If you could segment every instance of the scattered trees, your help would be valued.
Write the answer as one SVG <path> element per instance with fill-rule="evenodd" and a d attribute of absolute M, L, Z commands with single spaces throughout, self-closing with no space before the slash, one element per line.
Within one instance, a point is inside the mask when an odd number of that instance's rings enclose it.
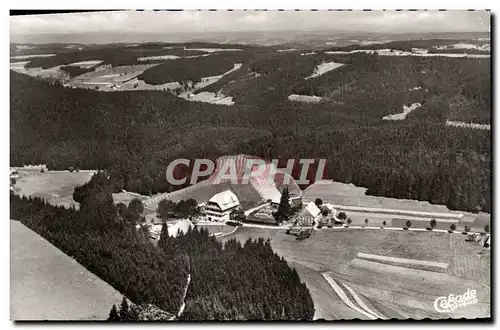
<path fill-rule="evenodd" d="M 174 210 L 176 205 L 176 203 L 166 199 L 164 199 L 159 202 L 156 212 L 162 220 L 165 220 L 169 218 Z"/>
<path fill-rule="evenodd" d="M 471 228 L 470 225 L 466 225 L 464 228 L 463 234 L 466 235 L 470 232 Z"/>
<path fill-rule="evenodd" d="M 406 230 L 409 230 L 411 228 L 412 224 L 410 220 L 408 220 L 407 222 L 406 220 L 406 226 L 402 229 Z"/>

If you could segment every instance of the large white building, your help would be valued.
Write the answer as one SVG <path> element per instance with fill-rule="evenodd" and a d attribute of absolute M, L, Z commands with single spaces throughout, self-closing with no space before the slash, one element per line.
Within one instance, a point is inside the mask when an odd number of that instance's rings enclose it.
<path fill-rule="evenodd" d="M 208 201 L 204 207 L 204 211 L 206 215 L 206 219 L 210 221 L 226 221 L 230 219 L 229 216 L 231 212 L 235 209 L 240 206 L 239 200 L 235 194 L 230 190 L 226 190 L 216 194 Z"/>

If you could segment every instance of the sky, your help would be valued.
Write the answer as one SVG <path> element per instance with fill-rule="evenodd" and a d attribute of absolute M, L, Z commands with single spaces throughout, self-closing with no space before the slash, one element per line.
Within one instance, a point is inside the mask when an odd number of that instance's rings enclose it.
<path fill-rule="evenodd" d="M 490 27 L 490 13 L 483 11 L 456 11 L 354 11 L 250 11 L 142 11 L 99 12 L 83 13 L 13 16 L 10 19 L 11 37 L 41 34 L 70 34 L 104 32 L 109 33 L 173 33 L 239 31 L 348 31 L 389 33 L 424 32 L 488 32 Z"/>

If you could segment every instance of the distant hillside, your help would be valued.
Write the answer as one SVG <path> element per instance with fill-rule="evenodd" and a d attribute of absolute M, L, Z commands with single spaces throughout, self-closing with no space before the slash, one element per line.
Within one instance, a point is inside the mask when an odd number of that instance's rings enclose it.
<path fill-rule="evenodd" d="M 328 164 L 328 178 L 369 188 L 369 194 L 389 197 L 417 199 L 445 205 L 452 209 L 476 211 L 490 209 L 491 132 L 446 126 L 446 119 L 489 123 L 491 114 L 490 83 L 490 59 L 381 56 L 365 54 L 349 55 L 280 53 L 263 47 L 249 50 L 207 56 L 234 62 L 242 60 L 243 66 L 206 89 L 235 97 L 236 105 L 228 106 L 186 101 L 167 92 L 143 91 L 105 93 L 96 91 L 65 88 L 11 72 L 11 165 L 46 163 L 51 168 L 108 168 L 125 189 L 146 194 L 176 190 L 184 187 L 167 185 L 164 176 L 166 166 L 176 158 L 215 158 L 230 154 L 250 154 L 266 159 L 325 158 Z M 416 102 L 423 104 L 401 121 L 383 121 L 382 116 L 401 112 L 404 107 Z M 314 78 L 305 80 L 324 61 L 343 63 L 341 67 Z M 293 93 L 322 96 L 322 102 L 313 104 L 288 101 L 288 95 Z M 211 66 L 200 66 L 203 75 L 210 74 Z M 159 78 L 167 76 L 173 71 L 164 70 Z M 156 49 L 155 44 L 142 49 Z M 185 72 L 197 73 L 186 67 Z"/>

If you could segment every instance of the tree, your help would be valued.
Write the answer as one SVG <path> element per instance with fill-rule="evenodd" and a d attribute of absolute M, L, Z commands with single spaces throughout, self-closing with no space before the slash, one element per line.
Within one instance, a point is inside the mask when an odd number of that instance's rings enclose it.
<path fill-rule="evenodd" d="M 490 231 L 490 227 L 487 223 L 487 225 L 485 225 L 484 230 L 485 233 L 489 233 Z"/>
<path fill-rule="evenodd" d="M 456 230 L 456 226 L 454 223 L 450 225 L 450 229 L 451 231 L 455 231 Z"/>
<path fill-rule="evenodd" d="M 230 219 L 233 220 L 240 222 L 246 220 L 246 217 L 242 209 L 238 208 L 231 211 L 230 215 Z"/>
<path fill-rule="evenodd" d="M 322 199 L 318 198 L 316 198 L 315 201 L 315 205 L 319 207 L 323 204 L 323 203 Z"/>
<path fill-rule="evenodd" d="M 368 225 L 369 220 L 366 218 L 365 221 L 365 225 Z"/>
<path fill-rule="evenodd" d="M 340 220 L 345 220 L 347 217 L 345 212 L 339 212 L 337 216 Z"/>
<path fill-rule="evenodd" d="M 141 200 L 137 198 L 134 198 L 129 204 L 128 206 L 128 210 L 133 213 L 137 215 L 141 215 L 144 211 L 144 206 Z"/>
<path fill-rule="evenodd" d="M 113 304 L 113 306 L 109 314 L 108 321 L 116 322 L 121 320 L 119 315 L 115 304 Z"/>
<path fill-rule="evenodd" d="M 350 225 L 352 222 L 351 218 L 348 218 L 347 220 L 347 224 Z"/>
<path fill-rule="evenodd" d="M 164 220 L 169 219 L 170 215 L 174 210 L 176 205 L 177 204 L 169 200 L 164 199 L 159 202 L 159 203 L 156 211 L 160 218 Z"/>
<path fill-rule="evenodd" d="M 466 233 L 470 232 L 471 228 L 470 225 L 466 225 L 464 229 L 464 234 L 468 234 Z"/>
<path fill-rule="evenodd" d="M 274 219 L 275 217 L 276 222 L 281 223 L 288 220 L 290 216 L 291 209 L 289 199 L 289 192 L 287 187 L 285 187 L 281 196 L 277 211 L 273 213 Z"/>
<path fill-rule="evenodd" d="M 433 229 L 436 227 L 437 223 L 438 222 L 434 219 L 433 218 L 430 222 L 430 226 L 432 230 Z"/>
<path fill-rule="evenodd" d="M 410 220 L 409 219 L 406 223 L 406 227 L 407 229 L 411 228 L 412 224 Z"/>
<path fill-rule="evenodd" d="M 132 314 L 131 316 L 129 305 L 127 300 L 125 296 L 124 296 L 121 303 L 119 315 L 120 315 L 120 319 L 123 321 L 131 321 L 132 319 Z"/>
<path fill-rule="evenodd" d="M 387 222 L 384 220 L 383 222 L 383 226 L 386 226 Z"/>
<path fill-rule="evenodd" d="M 321 213 L 323 216 L 327 216 L 329 212 L 328 209 L 324 208 L 325 209 L 322 209 Z"/>
<path fill-rule="evenodd" d="M 127 205 L 121 202 L 120 202 L 115 205 L 115 206 L 117 210 L 119 216 L 123 218 L 124 217 L 127 210 Z"/>

